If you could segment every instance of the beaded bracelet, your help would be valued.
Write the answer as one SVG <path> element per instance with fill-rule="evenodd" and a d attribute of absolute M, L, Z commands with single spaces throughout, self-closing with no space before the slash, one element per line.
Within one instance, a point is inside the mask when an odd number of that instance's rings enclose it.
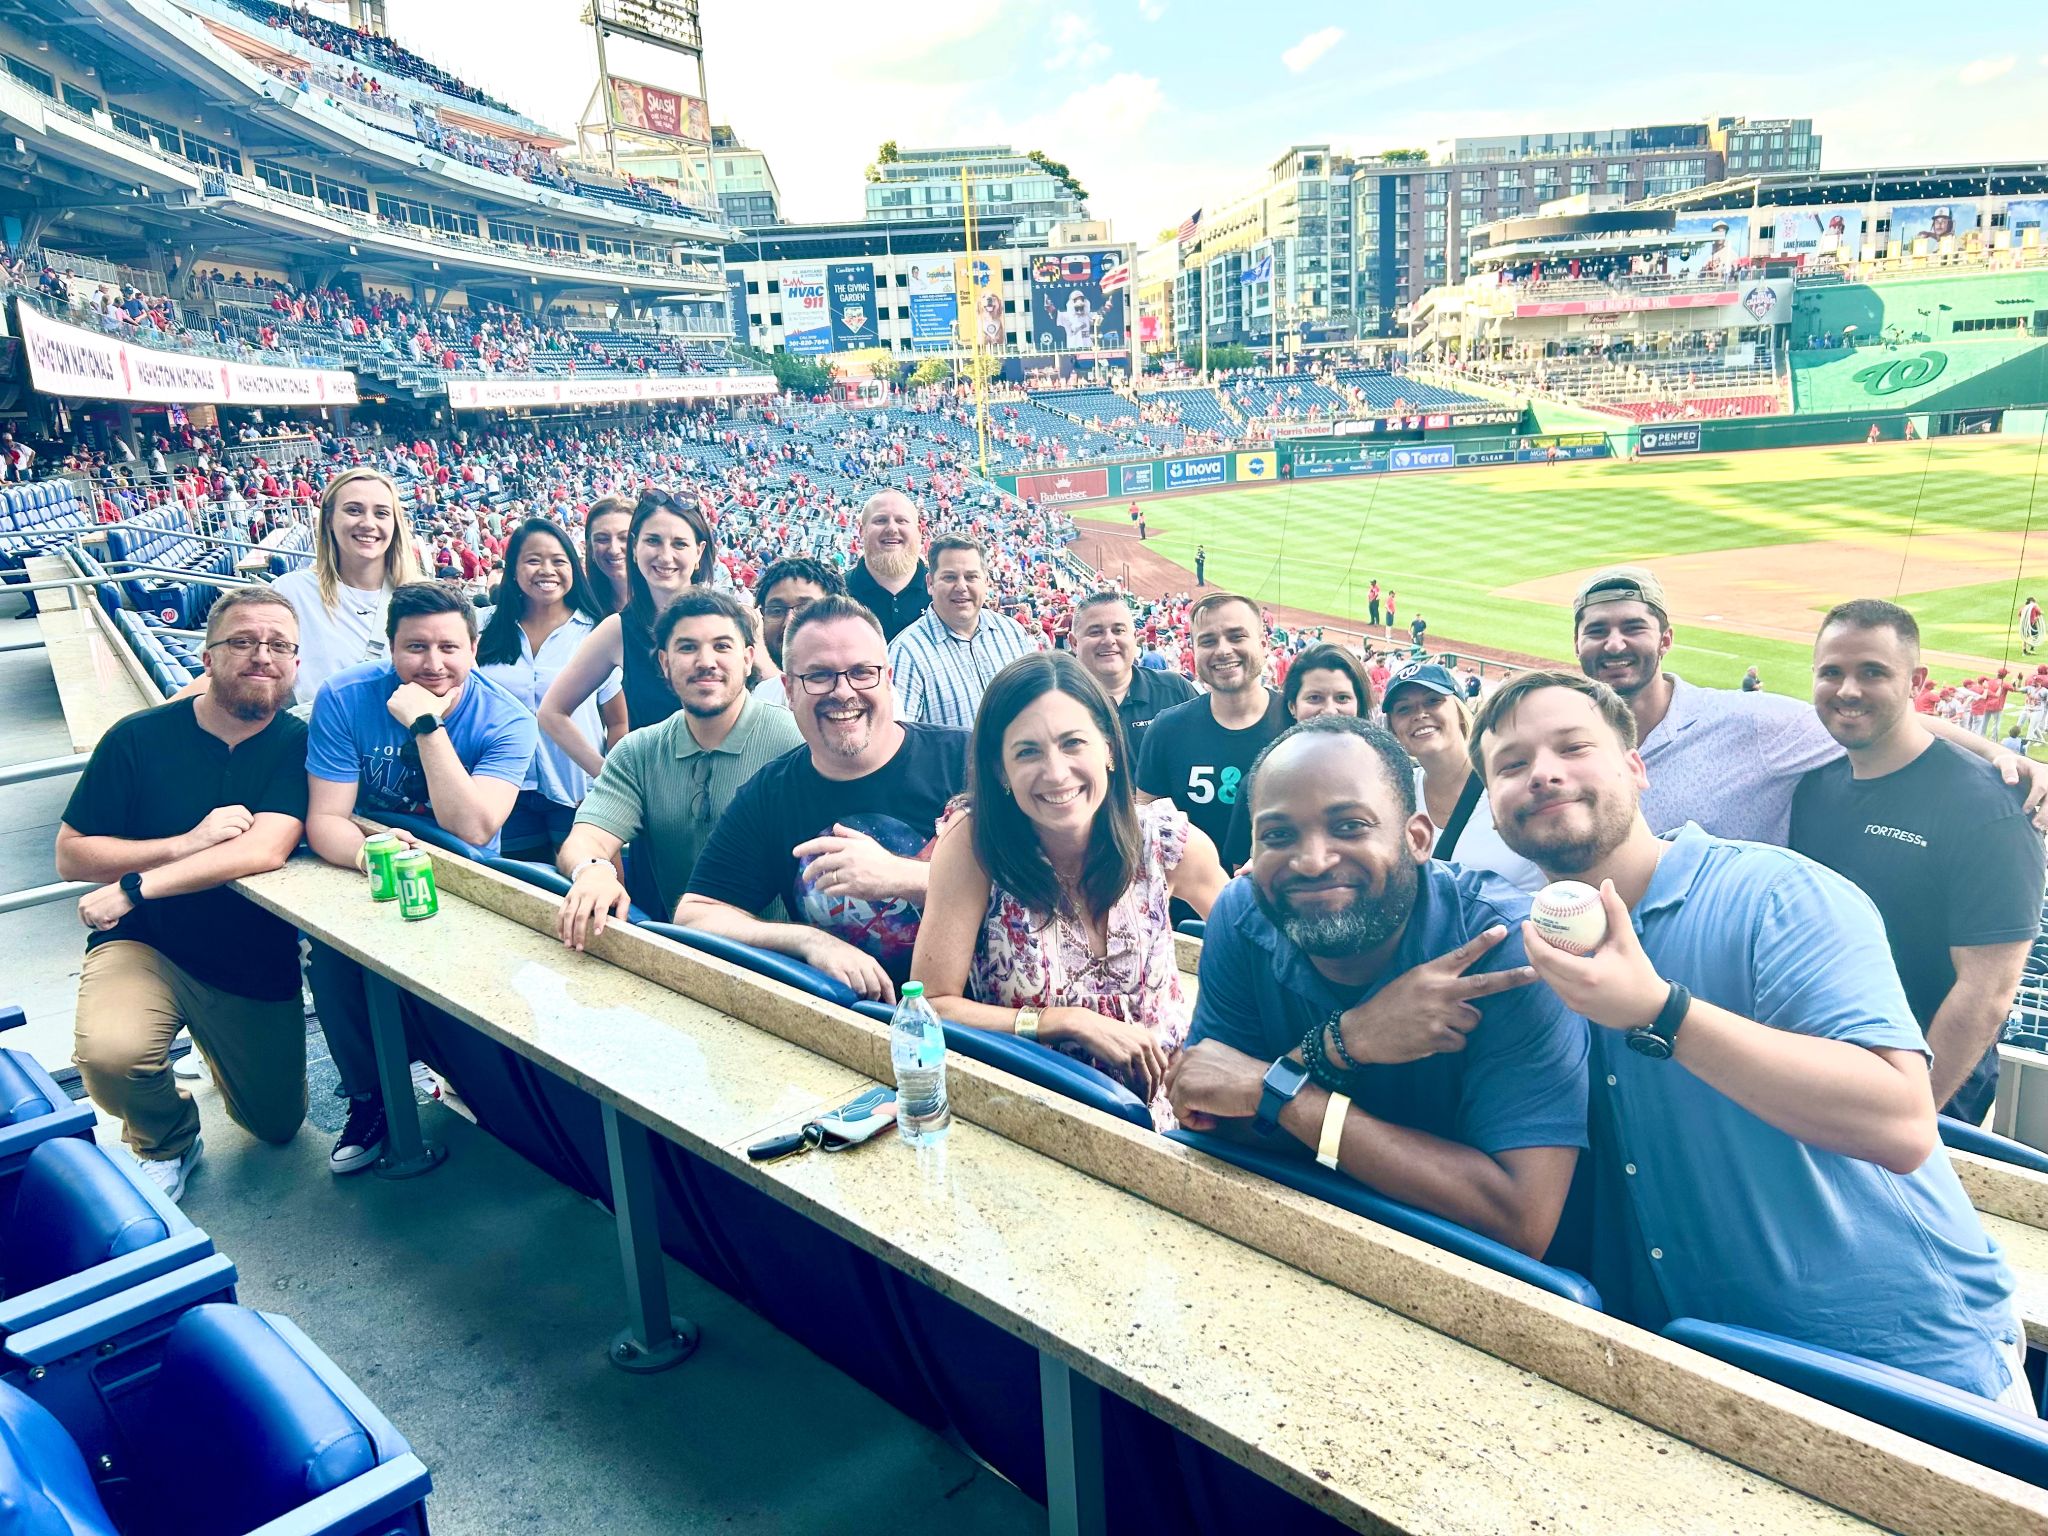
<path fill-rule="evenodd" d="M 1336 1054 L 1347 1070 L 1354 1071 L 1362 1070 L 1364 1064 L 1352 1057 L 1345 1041 L 1341 1024 L 1343 1009 L 1331 1011 L 1323 1026 L 1333 1042 Z"/>
<path fill-rule="evenodd" d="M 1319 1086 L 1332 1093 L 1344 1092 L 1347 1088 L 1347 1077 L 1329 1062 L 1323 1046 L 1324 1025 L 1320 1022 L 1310 1026 L 1303 1038 L 1299 1048 L 1311 1079 Z"/>

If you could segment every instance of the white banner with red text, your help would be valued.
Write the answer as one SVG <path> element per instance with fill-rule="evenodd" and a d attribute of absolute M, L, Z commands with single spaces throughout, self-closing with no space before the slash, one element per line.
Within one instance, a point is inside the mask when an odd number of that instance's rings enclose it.
<path fill-rule="evenodd" d="M 154 404 L 203 404 L 274 407 L 352 406 L 358 403 L 356 378 L 346 370 L 262 366 L 146 347 L 56 321 L 24 303 L 16 306 L 17 322 L 29 362 L 32 386 L 39 392 L 66 397 Z"/>
<path fill-rule="evenodd" d="M 455 410 L 530 408 L 642 402 L 699 401 L 774 395 L 779 392 L 774 377 L 766 375 L 706 375 L 681 377 L 452 380 L 448 384 L 450 405 Z"/>

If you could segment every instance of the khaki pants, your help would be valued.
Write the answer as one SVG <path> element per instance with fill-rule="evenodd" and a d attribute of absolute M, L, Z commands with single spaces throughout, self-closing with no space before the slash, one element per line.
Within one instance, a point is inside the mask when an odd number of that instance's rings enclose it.
<path fill-rule="evenodd" d="M 180 1027 L 188 1028 L 213 1073 L 230 1117 L 255 1137 L 277 1145 L 293 1139 L 307 1109 L 305 1026 L 300 999 L 272 1002 L 249 999 L 197 981 L 151 946 L 119 939 L 89 949 L 83 965 L 77 1002 L 74 1057 L 94 1104 L 123 1122 L 123 1140 L 143 1159 L 169 1159 L 184 1155 L 200 1132 L 200 1111 L 170 1071 L 168 1051 Z"/>

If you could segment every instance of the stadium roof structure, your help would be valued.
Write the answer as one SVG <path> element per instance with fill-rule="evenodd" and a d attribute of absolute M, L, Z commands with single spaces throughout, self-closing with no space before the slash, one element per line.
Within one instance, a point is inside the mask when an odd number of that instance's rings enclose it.
<path fill-rule="evenodd" d="M 726 243 L 727 260 L 762 262 L 808 259 L 854 259 L 892 255 L 957 254 L 966 248 L 966 230 L 963 222 L 874 220 L 780 225 L 742 232 L 741 238 Z M 1010 250 L 1017 219 L 989 216 L 975 220 L 976 245 L 981 250 L 993 253 Z"/>
<path fill-rule="evenodd" d="M 1704 212 L 1817 203 L 1860 203 L 1988 196 L 2019 196 L 2048 194 L 2048 160 L 2032 161 L 1910 165 L 1837 171 L 1768 173 L 1730 178 L 1631 204 L 1630 208 Z"/>

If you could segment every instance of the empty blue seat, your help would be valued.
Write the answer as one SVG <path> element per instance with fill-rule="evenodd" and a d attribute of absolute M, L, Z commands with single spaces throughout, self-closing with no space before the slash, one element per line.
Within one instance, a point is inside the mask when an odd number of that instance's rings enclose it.
<path fill-rule="evenodd" d="M 11 1126 L 48 1116 L 55 1107 L 43 1089 L 16 1060 L 14 1052 L 0 1052 L 0 1126 Z"/>
<path fill-rule="evenodd" d="M 14 1387 L 0 1381 L 0 1527 L 11 1536 L 120 1536 L 105 1510 L 78 1447 L 51 1412 Z"/>
<path fill-rule="evenodd" d="M 1978 1395 L 1868 1359 L 1742 1327 L 1679 1318 L 1664 1329 L 1665 1337 L 1945 1450 L 2039 1486 L 2048 1487 L 2048 1428 L 2039 1421 L 2025 1422 Z"/>
<path fill-rule="evenodd" d="M 33 1057 L 22 1051 L 0 1048 L 0 1179 L 18 1172 L 27 1156 L 45 1141 L 59 1137 L 90 1137 L 94 1120 L 91 1104 L 73 1102 Z M 0 1007 L 0 1032 L 22 1026 L 26 1014 L 17 1004 Z"/>

